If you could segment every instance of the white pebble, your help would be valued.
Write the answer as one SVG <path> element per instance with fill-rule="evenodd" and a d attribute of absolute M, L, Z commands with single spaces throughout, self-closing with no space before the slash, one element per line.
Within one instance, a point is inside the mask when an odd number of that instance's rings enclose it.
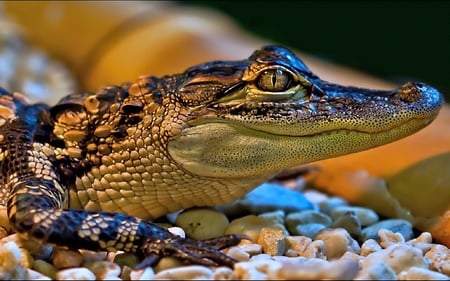
<path fill-rule="evenodd" d="M 235 280 L 236 278 L 232 269 L 228 267 L 223 266 L 219 266 L 221 267 L 218 267 L 214 270 L 213 277 L 214 280 Z"/>
<path fill-rule="evenodd" d="M 339 228 L 337 229 L 326 229 L 320 232 L 315 238 L 317 240 L 322 240 L 325 245 L 325 254 L 328 260 L 337 259 L 341 257 L 347 251 L 355 253 L 360 253 L 360 247 L 357 241 L 353 239 L 349 233 L 345 229 Z"/>
<path fill-rule="evenodd" d="M 149 280 L 153 279 L 155 275 L 154 270 L 150 267 L 146 267 L 146 268 L 138 270 L 132 270 L 129 275 L 130 275 L 130 280 Z"/>
<path fill-rule="evenodd" d="M 400 272 L 398 275 L 398 280 L 448 280 L 450 279 L 448 276 L 438 272 L 432 271 L 428 269 L 419 267 L 412 267 L 408 269 L 408 270 Z"/>
<path fill-rule="evenodd" d="M 250 254 L 246 252 L 243 248 L 236 246 L 232 247 L 230 247 L 226 252 L 227 255 L 237 260 L 238 261 L 248 261 L 250 258 Z"/>
<path fill-rule="evenodd" d="M 169 227 L 167 230 L 173 234 L 178 236 L 184 238 L 186 237 L 185 230 L 184 232 L 183 228 L 179 227 Z"/>
<path fill-rule="evenodd" d="M 30 269 L 27 268 L 26 271 L 26 279 L 31 280 L 53 280 L 50 277 L 43 274 L 37 271 Z"/>
<path fill-rule="evenodd" d="M 394 244 L 398 244 L 405 243 L 405 240 L 403 236 L 399 232 L 395 233 L 387 229 L 381 229 L 378 231 L 378 235 L 380 239 L 380 242 L 379 242 L 382 247 L 383 248 L 387 248 L 392 245 Z"/>
<path fill-rule="evenodd" d="M 96 277 L 93 272 L 92 272 L 86 268 L 80 267 L 78 268 L 74 268 L 66 269 L 59 271 L 56 275 L 56 279 L 61 280 L 96 280 Z"/>
<path fill-rule="evenodd" d="M 361 245 L 361 249 L 360 254 L 363 256 L 367 256 L 375 252 L 382 250 L 382 248 L 376 240 L 372 239 L 368 239 Z"/>
<path fill-rule="evenodd" d="M 93 272 L 98 279 L 107 279 L 113 277 L 117 277 L 121 274 L 121 269 L 119 265 L 115 263 L 107 261 L 94 261 L 96 262 L 92 262 L 85 264 L 86 267 Z"/>
<path fill-rule="evenodd" d="M 0 245 L 0 279 L 3 279 L 1 275 L 3 273 L 7 274 L 9 272 L 13 270 L 19 263 L 22 257 L 22 252 L 21 252 L 19 247 L 18 246 L 15 242 L 7 242 L 6 244 L 2 245 Z"/>
<path fill-rule="evenodd" d="M 415 266 L 417 267 L 428 268 L 429 264 L 426 258 L 423 257 L 421 250 L 408 246 L 404 244 L 395 244 L 380 251 L 368 255 L 362 265 L 363 268 L 367 267 L 373 264 L 380 263 L 384 263 L 392 268 L 397 274 L 411 267 Z"/>
<path fill-rule="evenodd" d="M 211 279 L 213 275 L 213 271 L 208 267 L 195 265 L 191 265 L 189 266 L 185 266 L 174 268 L 163 270 L 159 272 L 154 275 L 153 279 L 164 279 L 181 280 L 204 279 Z"/>
<path fill-rule="evenodd" d="M 235 264 L 234 269 L 235 276 L 239 279 L 250 280 L 262 280 L 266 279 L 267 274 L 278 270 L 283 267 L 282 263 L 271 259 L 263 259 L 259 260 L 255 260 L 248 262 L 242 262 Z"/>
<path fill-rule="evenodd" d="M 371 264 L 370 265 L 363 268 L 359 272 L 355 278 L 355 280 L 396 280 L 397 276 L 394 270 L 389 266 L 384 263 L 380 262 L 379 263 L 375 263 Z"/>
<path fill-rule="evenodd" d="M 326 248 L 325 243 L 321 240 L 315 240 L 307 246 L 307 249 L 303 252 L 303 256 L 309 258 L 315 258 L 322 259 L 326 259 Z"/>

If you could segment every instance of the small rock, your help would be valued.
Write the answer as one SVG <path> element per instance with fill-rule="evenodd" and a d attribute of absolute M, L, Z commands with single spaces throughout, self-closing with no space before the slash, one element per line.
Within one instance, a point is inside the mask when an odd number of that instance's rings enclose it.
<path fill-rule="evenodd" d="M 264 253 L 272 255 L 272 256 L 284 254 L 286 247 L 286 243 L 285 236 L 282 230 L 278 229 L 264 227 L 262 228 L 258 238 L 258 242 L 262 247 Z"/>
<path fill-rule="evenodd" d="M 263 213 L 258 215 L 258 217 L 262 218 L 268 222 L 274 224 L 284 224 L 285 222 L 285 212 L 282 210 L 277 210 L 275 211 Z"/>
<path fill-rule="evenodd" d="M 301 224 L 297 225 L 295 229 L 292 233 L 295 235 L 310 237 L 311 238 L 315 237 L 318 233 L 326 228 L 323 224 L 317 223 L 309 223 L 307 224 Z"/>
<path fill-rule="evenodd" d="M 19 263 L 22 257 L 22 254 L 18 246 L 15 242 L 8 242 L 0 246 L 0 280 L 10 279 L 14 279 L 10 275 L 14 275 L 16 270 L 19 266 Z"/>
<path fill-rule="evenodd" d="M 333 228 L 343 228 L 345 229 L 352 235 L 358 236 L 361 232 L 361 224 L 359 219 L 357 215 L 353 211 L 349 211 L 336 218 L 331 226 Z"/>
<path fill-rule="evenodd" d="M 376 240 L 372 239 L 367 239 L 361 246 L 361 250 L 360 252 L 361 256 L 367 256 L 375 252 L 382 250 L 382 248 Z"/>
<path fill-rule="evenodd" d="M 42 274 L 51 278 L 52 279 L 56 279 L 57 269 L 55 266 L 45 261 L 41 260 L 35 260 L 33 263 L 32 268 L 36 271 Z"/>
<path fill-rule="evenodd" d="M 375 252 L 367 256 L 362 265 L 363 268 L 370 266 L 377 263 L 384 263 L 392 268 L 397 274 L 411 267 L 415 266 L 417 267 L 428 268 L 429 264 L 426 258 L 423 257 L 421 250 L 408 246 L 404 244 L 393 244 L 387 248 L 380 251 Z"/>
<path fill-rule="evenodd" d="M 304 251 L 303 256 L 309 258 L 326 259 L 326 250 L 325 243 L 321 240 L 315 240 L 307 246 L 306 250 Z"/>
<path fill-rule="evenodd" d="M 83 256 L 77 251 L 64 249 L 59 247 L 56 247 L 53 253 L 53 255 L 52 260 L 55 267 L 59 269 L 70 268 L 75 267 L 79 267 L 83 261 Z"/>
<path fill-rule="evenodd" d="M 425 268 L 419 267 L 412 267 L 404 271 L 400 272 L 398 275 L 398 280 L 449 280 L 448 276 L 441 273 L 430 270 Z"/>
<path fill-rule="evenodd" d="M 130 267 L 133 268 L 140 263 L 140 260 L 135 254 L 131 253 L 120 253 L 115 256 L 113 262 L 117 264 L 121 267 L 125 266 L 125 265 Z"/>
<path fill-rule="evenodd" d="M 325 226 L 325 227 L 329 227 L 332 223 L 332 219 L 328 216 L 325 214 L 318 211 L 310 210 L 305 210 L 307 211 L 298 212 L 294 212 L 287 215 L 285 220 L 286 222 L 287 227 L 290 232 L 293 233 L 298 225 L 310 224 L 311 223 L 321 224 Z"/>
<path fill-rule="evenodd" d="M 294 257 L 297 256 L 304 256 L 304 253 L 308 246 L 312 243 L 312 239 L 308 237 L 304 236 L 287 236 L 286 239 L 286 247 L 287 249 L 285 255 Z M 288 255 L 288 250 L 292 250 L 295 255 Z"/>
<path fill-rule="evenodd" d="M 319 259 L 310 259 L 300 264 L 286 264 L 281 268 L 268 274 L 268 279 L 277 280 L 284 279 L 293 280 L 297 280 L 301 279 L 306 280 L 324 280 L 322 279 L 350 280 L 357 275 L 359 268 L 358 263 L 350 259 L 340 260 L 329 262 Z"/>
<path fill-rule="evenodd" d="M 162 257 L 155 267 L 153 268 L 156 273 L 157 273 L 164 270 L 169 269 L 175 268 L 179 267 L 183 265 L 182 261 L 174 257 L 170 256 Z"/>
<path fill-rule="evenodd" d="M 25 269 L 26 275 L 26 279 L 31 280 L 53 280 L 57 277 L 51 278 L 51 277 L 41 273 L 41 272 L 36 271 L 28 268 Z"/>
<path fill-rule="evenodd" d="M 311 209 L 313 208 L 313 204 L 308 200 L 305 197 L 302 193 L 297 191 L 288 189 L 281 185 L 270 183 L 264 183 L 249 193 L 244 197 L 230 204 L 219 207 L 218 208 L 224 211 L 227 215 L 231 216 L 244 213 L 259 214 L 278 210 L 282 210 L 286 212 L 294 212 Z"/>
<path fill-rule="evenodd" d="M 432 237 L 431 233 L 427 232 L 422 232 L 417 238 L 407 241 L 406 244 L 422 250 L 423 255 L 424 254 L 431 250 L 432 245 Z"/>
<path fill-rule="evenodd" d="M 273 224 L 267 221 L 260 217 L 253 215 L 249 215 L 234 220 L 231 222 L 225 232 L 225 234 L 245 234 L 252 238 L 255 241 L 257 241 L 260 232 L 263 227 L 268 227 L 285 228 L 278 224 Z M 286 232 L 288 231 L 283 230 Z"/>
<path fill-rule="evenodd" d="M 225 231 L 229 224 L 228 218 L 222 213 L 214 210 L 210 208 L 200 208 L 188 210 L 179 214 L 176 219 L 176 225 L 182 228 L 185 232 L 187 236 L 196 240 L 202 240 L 214 238 L 219 237 L 224 235 Z"/>
<path fill-rule="evenodd" d="M 243 248 L 236 246 L 232 247 L 230 247 L 230 248 L 226 250 L 226 254 L 231 257 L 241 262 L 244 261 L 248 261 L 250 258 L 250 254 L 246 252 Z"/>
<path fill-rule="evenodd" d="M 359 272 L 355 278 L 355 280 L 397 280 L 397 276 L 394 270 L 389 266 L 384 263 L 380 262 L 378 263 L 374 263 L 362 268 Z"/>
<path fill-rule="evenodd" d="M 214 273 L 210 268 L 204 266 L 193 265 L 189 266 L 185 266 L 163 270 L 154 275 L 152 279 L 161 279 L 182 280 L 187 280 L 198 279 L 200 280 L 211 279 Z"/>
<path fill-rule="evenodd" d="M 154 278 L 155 274 L 152 268 L 150 267 L 146 267 L 146 268 L 138 270 L 133 270 L 129 273 L 130 279 L 131 280 L 151 280 Z M 126 279 L 124 278 L 123 278 L 124 280 Z"/>
<path fill-rule="evenodd" d="M 85 263 L 85 267 L 92 271 L 98 280 L 99 279 L 108 279 L 116 277 L 120 277 L 119 276 L 121 272 L 121 269 L 119 265 L 115 263 L 107 261 L 97 261 L 93 262 Z"/>
<path fill-rule="evenodd" d="M 239 247 L 246 252 L 251 256 L 257 255 L 262 253 L 262 247 L 260 244 L 254 243 L 251 243 L 247 244 L 240 244 Z"/>
<path fill-rule="evenodd" d="M 395 244 L 405 243 L 405 240 L 403 236 L 399 233 L 393 233 L 392 231 L 385 229 L 381 229 L 378 231 L 378 235 L 380 238 L 380 242 L 379 240 L 380 245 L 384 248 L 387 248 L 392 245 Z"/>
<path fill-rule="evenodd" d="M 347 206 L 348 204 L 346 200 L 342 198 L 338 197 L 332 197 L 319 203 L 319 206 L 322 211 L 327 214 L 330 215 L 332 210 L 340 206 Z"/>
<path fill-rule="evenodd" d="M 450 276 L 450 251 L 447 247 L 443 245 L 436 244 L 431 246 L 430 251 L 426 252 L 425 257 L 429 259 L 431 261 L 431 265 L 430 268 L 439 272 L 441 272 Z"/>
<path fill-rule="evenodd" d="M 222 266 L 215 269 L 213 275 L 213 280 L 235 280 L 236 278 L 232 269 L 228 267 Z"/>
<path fill-rule="evenodd" d="M 363 207 L 351 206 L 338 206 L 332 210 L 330 214 L 333 219 L 337 219 L 339 217 L 349 212 L 353 212 L 358 218 L 362 226 L 372 225 L 372 224 L 376 223 L 379 219 L 379 217 L 376 212 L 371 209 Z"/>
<path fill-rule="evenodd" d="M 268 274 L 272 272 L 276 271 L 283 267 L 282 262 L 274 261 L 271 257 L 270 259 L 254 259 L 249 262 L 242 262 L 235 264 L 234 269 L 234 274 L 238 280 L 265 280 Z"/>
<path fill-rule="evenodd" d="M 348 232 L 345 229 L 339 228 L 337 229 L 325 229 L 315 236 L 315 240 L 321 240 L 324 242 L 326 251 L 325 252 L 326 256 L 328 260 L 337 259 L 341 257 L 344 253 L 348 251 L 354 253 L 360 253 L 360 247 L 357 241 L 354 240 Z"/>
<path fill-rule="evenodd" d="M 93 272 L 92 272 L 86 268 L 80 267 L 78 268 L 72 268 L 66 269 L 59 271 L 56 275 L 56 279 L 59 280 L 96 280 L 96 277 Z"/>
<path fill-rule="evenodd" d="M 395 233 L 398 232 L 403 236 L 405 240 L 409 240 L 413 237 L 414 233 L 413 232 L 411 223 L 405 220 L 399 219 L 387 219 L 389 220 L 384 220 L 369 226 L 365 228 L 361 231 L 361 235 L 359 237 L 360 241 L 365 241 L 369 239 L 374 239 L 378 241 L 380 238 L 377 232 L 381 229 L 387 229 Z"/>

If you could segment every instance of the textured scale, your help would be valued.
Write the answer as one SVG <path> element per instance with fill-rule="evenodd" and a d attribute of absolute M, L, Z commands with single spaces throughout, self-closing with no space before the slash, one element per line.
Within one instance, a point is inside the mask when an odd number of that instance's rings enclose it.
<path fill-rule="evenodd" d="M 231 235 L 201 242 L 180 238 L 149 221 L 174 211 L 195 206 L 212 206 L 231 202 L 270 178 L 283 168 L 366 149 L 393 141 L 421 129 L 434 119 L 443 101 L 438 91 L 422 83 L 409 83 L 394 91 L 379 91 L 334 85 L 319 79 L 290 51 L 281 47 L 269 46 L 256 51 L 249 59 L 238 61 L 215 61 L 192 67 L 180 74 L 161 77 L 143 76 L 133 83 L 105 87 L 97 93 L 79 93 L 68 95 L 52 107 L 41 104 L 28 104 L 22 95 L 0 90 L 0 205 L 6 206 L 12 228 L 24 238 L 74 248 L 115 251 L 120 250 L 134 252 L 155 262 L 161 256 L 172 255 L 191 263 L 231 266 L 235 261 L 218 250 L 238 243 L 243 236 Z"/>

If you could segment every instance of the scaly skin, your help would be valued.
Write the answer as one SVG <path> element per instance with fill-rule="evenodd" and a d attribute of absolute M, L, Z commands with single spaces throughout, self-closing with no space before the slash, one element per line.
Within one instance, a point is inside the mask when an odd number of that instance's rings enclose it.
<path fill-rule="evenodd" d="M 2 191 L 0 195 L 0 204 L 7 206 L 9 219 L 14 229 L 25 238 L 68 247 L 110 251 L 121 250 L 135 252 L 154 261 L 165 255 L 173 255 L 189 262 L 210 265 L 232 265 L 235 261 L 217 250 L 238 243 L 241 237 L 236 235 L 200 242 L 180 238 L 153 224 L 149 220 L 183 208 L 224 204 L 240 197 L 284 168 L 376 147 L 409 135 L 426 126 L 435 118 L 444 100 L 438 91 L 422 83 L 409 83 L 393 91 L 380 91 L 340 86 L 320 80 L 290 51 L 281 47 L 269 46 L 256 51 L 249 59 L 238 61 L 216 61 L 192 67 L 183 73 L 159 78 L 149 76 L 141 77 L 135 82 L 106 88 L 95 94 L 71 94 L 52 107 L 41 105 L 28 105 L 19 94 L 11 94 L 3 90 L 0 99 L 0 154 Z"/>

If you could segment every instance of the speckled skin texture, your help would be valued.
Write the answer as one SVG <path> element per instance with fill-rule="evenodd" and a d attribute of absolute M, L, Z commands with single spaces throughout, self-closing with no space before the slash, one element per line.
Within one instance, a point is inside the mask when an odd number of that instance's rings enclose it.
<path fill-rule="evenodd" d="M 170 212 L 195 206 L 209 206 L 226 203 L 240 197 L 284 168 L 375 147 L 406 136 L 422 128 L 434 119 L 443 101 L 439 92 L 423 83 L 409 83 L 394 91 L 379 91 L 334 85 L 319 79 L 290 51 L 281 47 L 267 46 L 257 51 L 247 59 L 239 61 L 215 61 L 192 67 L 180 74 L 160 77 L 142 76 L 134 83 L 105 87 L 96 94 L 80 93 L 69 95 L 52 108 L 41 104 L 29 105 L 21 95 L 2 90 L 0 94 L 0 164 L 2 169 L 0 203 L 7 206 L 11 226 L 25 238 L 69 247 L 111 251 L 123 250 L 156 259 L 163 256 L 173 255 L 192 263 L 232 265 L 235 261 L 217 250 L 238 243 L 241 237 L 234 235 L 201 242 L 180 238 L 149 221 Z"/>

